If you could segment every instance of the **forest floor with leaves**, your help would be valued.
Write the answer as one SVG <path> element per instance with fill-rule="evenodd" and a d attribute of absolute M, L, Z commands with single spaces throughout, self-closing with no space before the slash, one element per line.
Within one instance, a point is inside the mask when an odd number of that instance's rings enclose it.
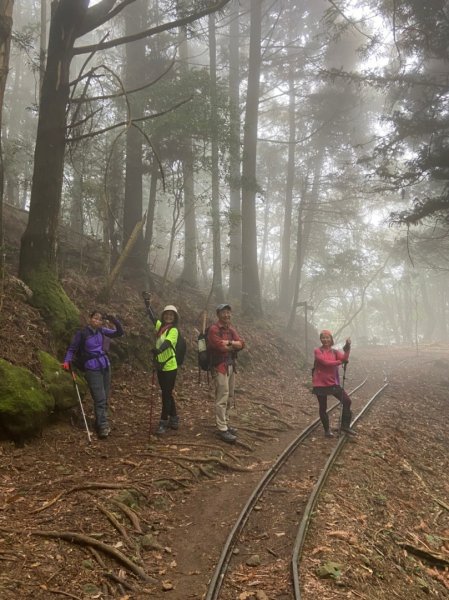
<path fill-rule="evenodd" d="M 127 335 L 120 350 L 125 360 L 114 372 L 111 405 L 112 436 L 105 440 L 93 439 L 91 444 L 73 414 L 54 422 L 38 437 L 21 445 L 4 440 L 0 442 L 0 598 L 10 600 L 66 597 L 86 600 L 92 598 L 202 600 L 223 544 L 253 487 L 293 438 L 317 416 L 316 401 L 309 391 L 310 369 L 300 369 L 296 361 L 299 351 L 270 319 L 254 324 L 235 315 L 234 322 L 249 344 L 238 375 L 233 424 L 239 431 L 237 445 L 227 445 L 215 435 L 213 396 L 204 374 L 199 384 L 193 343 L 201 309 L 194 295 L 169 299 L 180 305 L 190 350 L 188 360 L 179 377 L 176 394 L 181 427 L 160 438 L 154 435 L 160 408 L 159 394 L 148 368 L 130 352 L 151 332 L 137 291 L 121 283 L 108 310 L 121 316 Z M 381 385 L 386 372 L 390 385 L 358 428 L 359 436 L 345 448 L 315 510 L 300 568 L 304 600 L 350 599 L 449 598 L 449 485 L 448 422 L 449 346 L 425 346 L 417 354 L 413 348 L 354 348 L 347 379 L 348 390 L 367 376 L 373 390 Z M 38 349 L 50 350 L 48 332 L 16 281 L 8 280 L 0 317 L 0 355 L 11 362 L 37 368 L 35 354 Z M 241 600 L 275 600 L 292 597 L 285 593 L 286 573 L 280 572 L 265 540 L 260 543 L 261 565 L 245 567 L 223 598 Z M 63 281 L 68 292 L 86 312 L 96 289 L 93 280 L 72 274 Z M 320 565 L 336 564 L 333 578 L 319 577 Z M 369 397 L 361 390 L 354 401 L 355 408 Z M 89 418 L 93 416 L 89 397 L 84 401 Z M 270 507 L 265 505 L 267 532 L 270 520 Z M 321 431 L 317 431 L 316 442 L 323 443 Z M 329 440 L 329 452 L 336 441 Z"/>

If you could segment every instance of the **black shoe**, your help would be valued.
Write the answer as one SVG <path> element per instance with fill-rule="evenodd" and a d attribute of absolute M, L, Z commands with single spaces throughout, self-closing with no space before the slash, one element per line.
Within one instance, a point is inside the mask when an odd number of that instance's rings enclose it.
<path fill-rule="evenodd" d="M 169 419 L 169 427 L 174 430 L 178 430 L 179 426 L 179 417 L 177 416 L 170 416 Z"/>
<path fill-rule="evenodd" d="M 101 428 L 98 432 L 98 436 L 100 439 L 104 439 L 108 437 L 110 435 L 110 431 L 111 431 L 109 426 L 108 426 Z"/>
<path fill-rule="evenodd" d="M 342 432 L 347 434 L 347 435 L 355 437 L 358 435 L 356 431 L 354 430 L 349 426 L 348 426 L 343 427 L 342 425 L 341 430 Z"/>
<path fill-rule="evenodd" d="M 333 432 L 330 430 L 328 430 L 324 432 L 325 437 L 330 438 L 331 438 L 335 437 Z"/>
<path fill-rule="evenodd" d="M 227 431 L 231 433 L 231 434 L 235 436 L 237 435 L 237 431 L 238 431 L 236 428 L 232 427 L 228 427 L 228 430 Z"/>
<path fill-rule="evenodd" d="M 220 438 L 224 441 L 232 444 L 236 442 L 236 436 L 232 434 L 229 430 L 225 430 L 227 431 L 220 431 L 219 434 Z"/>
<path fill-rule="evenodd" d="M 166 433 L 169 427 L 169 421 L 167 420 L 160 420 L 158 429 L 156 431 L 156 435 L 162 435 Z"/>

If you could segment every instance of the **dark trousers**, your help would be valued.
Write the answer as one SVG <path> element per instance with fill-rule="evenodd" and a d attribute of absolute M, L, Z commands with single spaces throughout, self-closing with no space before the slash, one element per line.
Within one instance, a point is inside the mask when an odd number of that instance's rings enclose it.
<path fill-rule="evenodd" d="M 176 417 L 177 415 L 175 401 L 173 397 L 173 391 L 175 384 L 177 373 L 177 369 L 169 371 L 157 371 L 157 375 L 162 394 L 162 405 L 161 420 L 166 421 L 171 417 Z"/>
<path fill-rule="evenodd" d="M 329 418 L 327 412 L 327 396 L 330 395 L 334 397 L 342 403 L 342 425 L 347 428 L 350 424 L 352 414 L 350 409 L 351 405 L 351 400 L 348 394 L 339 386 L 335 386 L 333 392 L 327 395 L 316 394 L 319 405 L 319 416 L 325 431 L 329 431 Z"/>
<path fill-rule="evenodd" d="M 107 415 L 108 401 L 111 379 L 111 372 L 109 368 L 105 369 L 95 370 L 85 370 L 85 376 L 94 404 L 95 422 L 96 428 L 98 431 L 107 427 L 108 423 Z"/>

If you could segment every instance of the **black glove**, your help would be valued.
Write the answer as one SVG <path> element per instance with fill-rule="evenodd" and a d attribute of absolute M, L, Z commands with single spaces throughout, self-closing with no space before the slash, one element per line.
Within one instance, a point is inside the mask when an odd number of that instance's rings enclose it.
<path fill-rule="evenodd" d="M 346 342 L 344 346 L 343 345 L 343 350 L 344 352 L 348 352 L 350 350 L 351 346 L 351 344 L 347 342 Z"/>
<path fill-rule="evenodd" d="M 154 358 L 157 357 L 158 354 L 160 354 L 160 350 L 156 348 L 152 348 L 151 350 L 151 354 L 152 353 Z"/>
<path fill-rule="evenodd" d="M 115 323 L 116 319 L 113 315 L 107 314 L 103 316 L 104 319 L 113 323 Z"/>

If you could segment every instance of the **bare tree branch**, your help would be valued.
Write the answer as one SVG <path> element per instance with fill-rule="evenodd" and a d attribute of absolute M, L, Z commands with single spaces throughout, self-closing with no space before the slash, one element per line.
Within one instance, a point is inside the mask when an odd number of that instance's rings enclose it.
<path fill-rule="evenodd" d="M 219 0 L 209 7 L 186 17 L 157 26 L 129 36 L 126 36 L 100 44 L 76 47 L 73 51 L 73 55 L 77 55 L 82 54 L 96 50 L 103 50 L 125 44 L 130 42 L 139 40 L 171 29 L 178 28 L 196 21 L 211 13 L 221 10 L 231 0 Z"/>

